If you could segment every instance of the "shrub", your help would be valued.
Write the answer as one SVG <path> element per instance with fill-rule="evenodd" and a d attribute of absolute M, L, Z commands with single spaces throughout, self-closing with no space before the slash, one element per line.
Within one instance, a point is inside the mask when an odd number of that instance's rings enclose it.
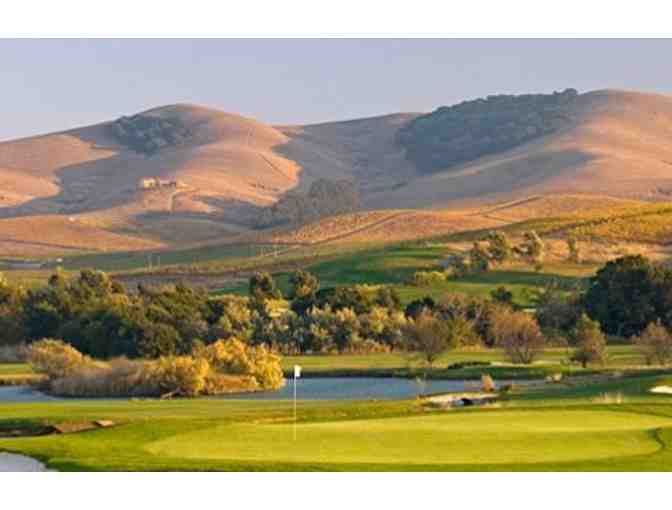
<path fill-rule="evenodd" d="M 490 292 L 490 297 L 491 295 L 492 300 L 502 304 L 511 305 L 513 304 L 513 293 L 503 286 L 501 286 L 496 289 Z"/>
<path fill-rule="evenodd" d="M 438 271 L 418 271 L 413 274 L 410 283 L 415 286 L 422 287 L 436 285 L 446 281 L 447 277 L 446 273 Z"/>
<path fill-rule="evenodd" d="M 654 361 L 661 365 L 667 365 L 672 358 L 672 336 L 668 330 L 659 321 L 648 325 L 646 329 L 637 337 L 634 338 L 634 343 L 646 359 L 647 364 L 650 364 Z"/>
<path fill-rule="evenodd" d="M 210 370 L 210 365 L 206 359 L 199 357 L 195 358 L 190 356 L 167 356 L 150 363 L 148 366 L 150 370 L 150 378 L 158 387 L 162 395 L 178 395 L 190 397 L 196 396 L 204 392 L 206 385 L 206 379 Z"/>
<path fill-rule="evenodd" d="M 220 341 L 207 347 L 200 347 L 196 356 L 166 356 L 150 361 L 131 361 L 120 357 L 107 363 L 93 361 L 60 341 L 46 340 L 31 345 L 29 359 L 35 370 L 48 375 L 51 392 L 62 396 L 97 397 L 177 396 L 192 397 L 203 394 L 214 394 L 279 388 L 285 383 L 278 357 L 263 346 L 249 347 L 237 340 Z"/>
<path fill-rule="evenodd" d="M 208 361 L 216 372 L 232 375 L 250 376 L 257 382 L 258 386 L 264 389 L 276 389 L 282 387 L 284 383 L 284 378 L 280 363 L 280 358 L 263 345 L 255 346 L 249 346 L 237 339 L 220 340 L 202 349 L 197 355 Z"/>
<path fill-rule="evenodd" d="M 87 366 L 91 366 L 94 362 L 72 347 L 60 340 L 52 339 L 44 339 L 29 345 L 27 359 L 34 371 L 47 375 L 48 378 L 53 379 L 65 377 L 69 376 Z"/>
<path fill-rule="evenodd" d="M 491 365 L 491 362 L 487 361 L 473 360 L 475 361 L 466 361 L 458 362 L 448 365 L 447 369 L 451 370 L 455 370 L 462 369 L 470 367 L 489 366 Z"/>
<path fill-rule="evenodd" d="M 50 392 L 61 396 L 78 397 L 139 397 L 162 396 L 149 368 L 151 362 L 131 361 L 124 358 L 120 358 L 97 366 L 87 366 L 81 367 L 67 376 L 50 381 Z"/>

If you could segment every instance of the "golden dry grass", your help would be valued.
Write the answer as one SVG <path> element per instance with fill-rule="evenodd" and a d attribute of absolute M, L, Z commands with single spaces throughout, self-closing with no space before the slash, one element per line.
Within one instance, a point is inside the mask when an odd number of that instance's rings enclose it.
<path fill-rule="evenodd" d="M 0 253 L 9 256 L 25 256 L 44 257 L 67 253 L 90 251 L 110 251 L 151 249 L 161 246 L 157 242 L 135 237 L 116 234 L 87 224 L 74 218 L 71 222 L 68 217 L 54 216 L 30 216 L 16 218 L 0 219 Z"/>
<path fill-rule="evenodd" d="M 38 256 L 75 250 L 138 249 L 246 239 L 269 239 L 250 230 L 258 215 L 258 207 L 272 204 L 290 189 L 304 189 L 317 178 L 352 178 L 360 182 L 364 206 L 370 212 L 324 220 L 298 230 L 272 233 L 271 241 L 296 243 L 405 240 L 474 229 L 487 229 L 510 222 L 610 208 L 631 207 L 641 200 L 664 200 L 672 196 L 672 147 L 668 142 L 672 134 L 672 99 L 666 96 L 618 91 L 595 91 L 578 97 L 571 127 L 500 154 L 490 156 L 429 176 L 419 176 L 395 142 L 396 130 L 416 114 L 400 114 L 316 125 L 272 127 L 248 118 L 192 105 L 172 105 L 145 112 L 151 115 L 179 118 L 195 135 L 184 147 L 163 150 L 150 158 L 120 147 L 108 134 L 103 124 L 0 144 L 0 217 L 13 219 L 0 221 L 0 255 Z M 637 225 L 599 225 L 590 233 L 614 240 L 623 235 L 635 242 L 665 242 L 672 238 L 658 220 L 649 218 L 639 224 L 648 235 L 637 235 Z M 138 179 L 153 176 L 185 182 L 181 190 L 137 191 Z M 88 227 L 72 228 L 69 217 Z M 430 207 L 441 211 L 410 211 Z"/>
<path fill-rule="evenodd" d="M 470 204 L 511 200 L 544 193 L 589 193 L 637 199 L 665 199 L 672 188 L 672 147 L 668 142 L 672 133 L 672 98 L 668 96 L 609 90 L 603 90 L 580 95 L 575 108 L 573 125 L 559 132 L 528 143 L 509 151 L 479 159 L 448 170 L 412 180 L 406 186 L 368 197 L 371 207 L 381 207 L 392 202 L 398 207 L 414 207 L 419 204 L 444 207 L 448 204 Z"/>

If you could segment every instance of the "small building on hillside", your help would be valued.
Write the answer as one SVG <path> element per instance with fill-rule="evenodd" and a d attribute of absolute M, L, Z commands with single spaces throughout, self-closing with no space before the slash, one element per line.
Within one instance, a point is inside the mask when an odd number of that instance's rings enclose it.
<path fill-rule="evenodd" d="M 178 188 L 186 186 L 184 183 L 178 180 L 164 180 L 157 177 L 151 177 L 149 178 L 143 178 L 138 181 L 138 189 L 145 190 L 165 188 Z"/>

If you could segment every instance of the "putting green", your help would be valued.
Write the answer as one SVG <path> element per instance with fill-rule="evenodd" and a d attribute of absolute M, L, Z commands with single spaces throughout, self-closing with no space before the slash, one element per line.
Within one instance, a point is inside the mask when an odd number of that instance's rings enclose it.
<path fill-rule="evenodd" d="M 607 458 L 653 453 L 661 447 L 651 434 L 652 429 L 672 426 L 672 419 L 617 411 L 559 410 L 513 411 L 458 413 L 413 417 L 298 424 L 296 428 L 296 442 L 293 438 L 293 424 L 246 424 L 224 425 L 174 436 L 148 444 L 144 448 L 153 454 L 190 459 L 218 459 L 258 461 L 402 464 L 487 464 L 557 462 Z"/>

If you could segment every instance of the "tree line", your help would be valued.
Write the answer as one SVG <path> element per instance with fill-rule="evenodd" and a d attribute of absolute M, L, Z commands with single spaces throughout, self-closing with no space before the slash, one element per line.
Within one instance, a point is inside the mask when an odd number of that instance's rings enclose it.
<path fill-rule="evenodd" d="M 614 336 L 632 339 L 650 363 L 667 363 L 672 355 L 672 341 L 668 330 L 672 325 L 672 270 L 639 256 L 627 256 L 607 263 L 581 288 L 570 290 L 551 284 L 535 293 L 535 313 L 515 309 L 505 288 L 496 290 L 491 299 L 448 294 L 437 300 L 428 297 L 403 305 L 395 289 L 385 286 L 353 285 L 322 289 L 316 275 L 298 270 L 289 279 L 289 292 L 284 297 L 270 273 L 256 272 L 249 280 L 249 296 L 227 295 L 211 297 L 206 290 L 181 284 L 154 288 L 141 286 L 133 293 L 101 271 L 85 270 L 69 280 L 57 271 L 44 287 L 27 290 L 0 277 L 0 344 L 17 345 L 47 338 L 59 338 L 83 354 L 100 360 L 118 357 L 147 358 L 176 355 L 188 355 L 219 340 L 236 340 L 249 345 L 265 345 L 280 353 L 365 353 L 397 350 L 421 352 L 430 365 L 448 348 L 502 348 L 515 363 L 531 363 L 548 345 L 567 345 L 573 348 L 575 361 L 584 364 L 604 361 L 607 339 Z"/>

